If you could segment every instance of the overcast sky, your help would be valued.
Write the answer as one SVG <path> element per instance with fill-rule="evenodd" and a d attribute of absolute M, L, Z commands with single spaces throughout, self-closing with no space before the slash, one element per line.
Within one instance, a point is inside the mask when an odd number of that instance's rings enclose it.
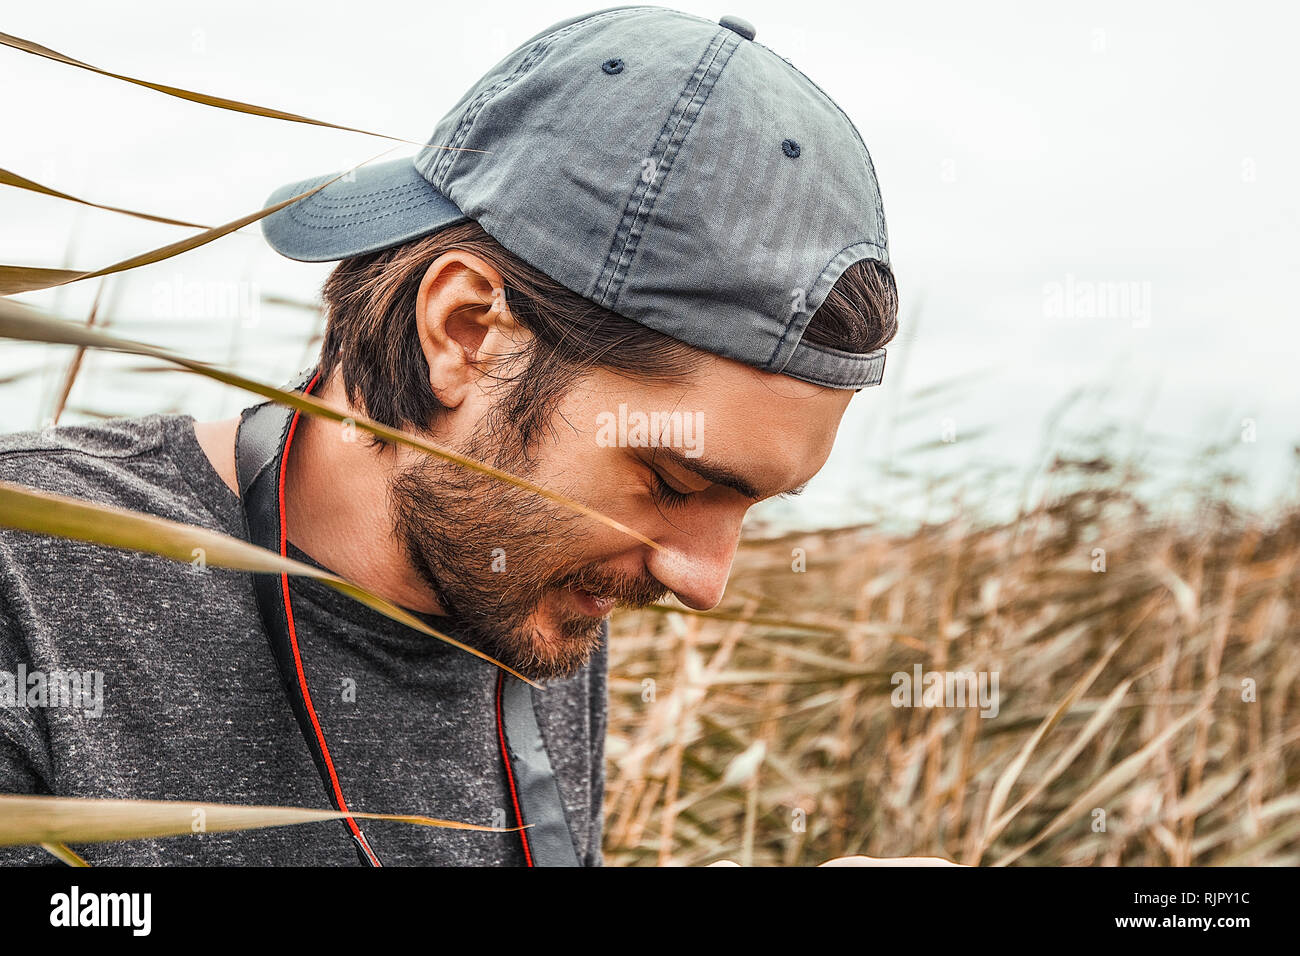
<path fill-rule="evenodd" d="M 863 488 L 862 463 L 948 433 L 958 440 L 915 463 L 940 471 L 976 457 L 1028 462 L 1040 443 L 1043 415 L 1076 387 L 1107 387 L 1106 397 L 1077 404 L 1068 423 L 1081 427 L 1113 420 L 1187 448 L 1237 435 L 1249 419 L 1256 439 L 1233 451 L 1260 496 L 1277 493 L 1300 429 L 1296 358 L 1300 353 L 1300 318 L 1293 292 L 1300 269 L 1300 138 L 1295 120 L 1297 7 L 1282 3 L 803 3 L 671 4 L 713 20 L 730 13 L 753 22 L 759 40 L 807 72 L 856 121 L 879 175 L 903 306 L 902 332 L 891 348 L 885 384 L 855 397 L 832 462 L 800 507 L 826 513 L 852 499 L 882 505 L 882 488 Z M 420 141 L 477 77 L 523 40 L 561 19 L 601 5 L 483 0 L 470 4 L 316 2 L 297 4 L 224 0 L 220 3 L 6 4 L 0 29 L 102 68 Z M 0 83 L 5 103 L 0 166 L 65 192 L 104 203 L 211 225 L 255 210 L 282 183 L 352 166 L 392 144 L 364 136 L 221 112 L 0 47 Z M 313 299 L 329 266 L 292 263 L 269 251 L 256 227 L 108 286 L 118 328 L 279 382 L 299 367 L 303 314 L 264 307 L 242 332 L 199 316 L 159 317 L 159 296 L 183 282 L 237 282 L 258 293 Z M 0 187 L 0 262 L 92 269 L 180 238 L 186 233 Z M 201 418 L 232 414 L 246 399 L 179 380 L 147 390 L 125 388 L 109 360 L 94 359 L 80 388 L 124 414 L 178 406 Z M 66 353 L 50 354 L 50 374 L 5 388 L 5 430 L 32 427 L 47 411 Z M 96 286 L 85 283 L 23 298 L 75 318 L 86 314 Z M 956 377 L 966 385 L 891 430 L 907 395 Z M 34 350 L 0 344 L 0 371 L 33 362 Z M 987 426 L 977 449 L 960 440 Z"/>

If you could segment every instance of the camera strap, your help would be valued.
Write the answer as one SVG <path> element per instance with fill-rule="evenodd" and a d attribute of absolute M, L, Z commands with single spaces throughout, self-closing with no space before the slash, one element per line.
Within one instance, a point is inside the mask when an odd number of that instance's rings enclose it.
<path fill-rule="evenodd" d="M 532 686 L 500 670 L 496 687 L 496 716 L 500 748 L 516 822 L 527 866 L 579 866 L 555 776 L 537 722 Z M 300 412 L 272 401 L 244 409 L 236 434 L 236 473 L 250 542 L 287 557 L 287 533 L 284 503 L 286 461 Z M 263 624 L 287 697 L 333 808 L 350 813 L 321 726 L 313 707 L 298 643 L 287 574 L 257 573 L 251 575 Z M 362 864 L 376 868 L 382 864 L 353 816 L 343 818 Z M 319 379 L 315 369 L 307 369 L 285 388 L 309 394 Z"/>

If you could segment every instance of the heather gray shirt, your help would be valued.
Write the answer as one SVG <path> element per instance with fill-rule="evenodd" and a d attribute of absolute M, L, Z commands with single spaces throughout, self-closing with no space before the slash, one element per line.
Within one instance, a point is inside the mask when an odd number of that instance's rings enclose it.
<path fill-rule="evenodd" d="M 329 801 L 286 698 L 258 614 L 250 574 L 0 528 L 0 792 L 329 808 Z M 487 825 L 515 822 L 494 719 L 495 666 L 394 622 L 310 579 L 290 578 L 304 671 L 345 798 L 351 810 L 416 814 Z M 240 501 L 216 473 L 196 440 L 191 416 L 155 415 L 0 436 L 0 479 L 138 511 L 245 537 Z M 556 775 L 580 862 L 600 865 L 606 712 L 606 648 L 604 642 L 587 667 L 570 679 L 549 682 L 538 695 L 538 720 Z M 216 833 L 73 847 L 93 864 L 359 865 L 343 822 L 331 821 L 239 833 Z M 523 865 L 518 834 L 471 832 L 367 820 L 361 827 L 386 865 Z M 30 696 L 35 672 L 102 672 L 102 712 L 94 717 L 93 689 L 71 705 L 49 693 L 44 706 L 11 706 L 4 701 L 5 673 L 13 687 L 22 668 Z M 38 848 L 0 848 L 0 864 L 54 861 Z M 317 564 L 291 545 L 291 556 Z"/>

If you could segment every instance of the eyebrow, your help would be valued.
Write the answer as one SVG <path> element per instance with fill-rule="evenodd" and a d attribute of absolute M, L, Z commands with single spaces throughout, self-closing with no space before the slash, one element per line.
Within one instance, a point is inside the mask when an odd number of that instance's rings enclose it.
<path fill-rule="evenodd" d="M 747 480 L 731 469 L 721 465 L 713 464 L 698 458 L 689 457 L 677 449 L 665 446 L 660 446 L 655 448 L 651 456 L 652 463 L 660 455 L 667 458 L 678 467 L 712 483 L 730 488 L 749 498 L 757 500 L 764 496 Z M 809 483 L 805 482 L 799 486 L 779 494 L 792 496 L 802 493 Z"/>

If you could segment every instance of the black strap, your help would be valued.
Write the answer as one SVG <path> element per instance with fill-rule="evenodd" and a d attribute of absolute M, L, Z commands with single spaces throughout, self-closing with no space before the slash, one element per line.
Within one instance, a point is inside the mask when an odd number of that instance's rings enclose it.
<path fill-rule="evenodd" d="M 236 434 L 235 450 L 237 478 L 250 542 L 282 555 L 282 520 L 279 489 L 282 464 L 290 430 L 296 418 L 295 410 L 273 403 L 264 403 L 244 410 Z M 333 808 L 346 812 L 347 808 L 331 766 L 323 733 L 317 733 L 309 702 L 309 692 L 298 676 L 298 658 L 289 626 L 289 604 L 286 579 L 281 574 L 253 573 L 254 588 L 268 641 L 291 707 Z M 363 865 L 382 866 L 381 861 L 370 847 L 356 820 L 350 817 L 343 820 Z M 287 387 L 307 392 L 314 378 L 314 370 L 307 371 Z"/>
<path fill-rule="evenodd" d="M 499 674 L 497 689 L 499 730 L 509 757 L 505 760 L 519 825 L 530 824 L 520 833 L 528 866 L 579 866 L 571 833 L 568 826 L 555 778 L 536 719 L 533 687 L 502 670 Z"/>
<path fill-rule="evenodd" d="M 501 671 L 497 685 L 498 734 L 519 826 L 529 825 L 520 834 L 528 866 L 579 866 L 557 785 L 536 718 L 532 688 L 526 683 Z M 281 554 L 284 534 L 279 489 L 285 451 L 297 411 L 269 401 L 243 410 L 236 437 L 236 470 L 249 541 Z M 327 745 L 312 719 L 309 691 L 298 676 L 298 660 L 290 631 L 287 580 L 282 574 L 258 573 L 252 575 L 261 617 L 289 702 L 332 805 L 345 813 L 346 805 L 331 766 Z M 353 817 L 344 820 L 363 865 L 382 865 Z M 285 388 L 309 393 L 315 383 L 316 369 L 307 369 Z"/>

